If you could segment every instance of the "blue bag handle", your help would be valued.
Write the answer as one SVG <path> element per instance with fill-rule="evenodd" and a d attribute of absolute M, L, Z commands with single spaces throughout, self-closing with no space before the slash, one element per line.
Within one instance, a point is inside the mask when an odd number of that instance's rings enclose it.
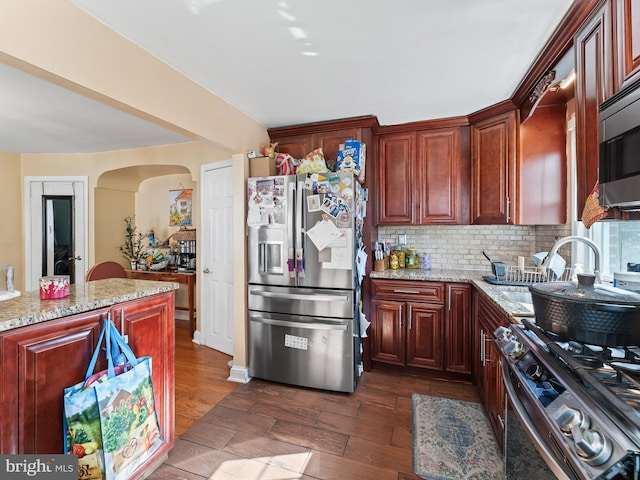
<path fill-rule="evenodd" d="M 103 338 L 104 338 L 107 325 L 107 321 L 105 321 L 102 329 L 96 346 L 89 365 L 85 377 L 85 383 L 93 374 L 100 350 Z"/>
<path fill-rule="evenodd" d="M 138 358 L 136 357 L 134 353 L 126 342 L 122 335 L 118 332 L 117 328 L 113 322 L 109 320 L 110 327 L 107 331 L 107 336 L 108 340 L 112 345 L 116 345 L 122 353 L 126 358 L 129 364 L 133 367 L 137 366 L 139 362 Z M 113 362 L 116 359 L 112 353 L 110 356 Z M 110 349 L 108 349 L 108 354 L 113 352 L 109 352 Z"/>
<path fill-rule="evenodd" d="M 110 312 L 107 319 L 104 322 L 96 347 L 93 354 L 85 376 L 85 382 L 92 376 L 95 368 L 103 339 L 106 337 L 106 352 L 108 367 L 108 378 L 112 378 L 116 376 L 114 366 L 114 353 L 118 357 L 118 350 L 122 352 L 132 367 L 136 366 L 139 362 L 137 358 L 131 349 L 126 343 L 124 339 L 118 331 L 116 325 L 112 322 Z"/>

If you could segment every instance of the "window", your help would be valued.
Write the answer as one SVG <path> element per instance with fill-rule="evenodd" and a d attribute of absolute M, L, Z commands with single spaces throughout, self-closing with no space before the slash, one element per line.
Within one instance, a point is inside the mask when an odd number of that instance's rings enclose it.
<path fill-rule="evenodd" d="M 601 221 L 595 223 L 588 231 L 580 222 L 576 233 L 587 237 L 594 241 L 601 249 L 601 263 L 600 268 L 603 280 L 612 280 L 614 272 L 624 272 L 628 271 L 629 264 L 640 264 L 640 221 Z M 580 258 L 580 252 L 576 252 L 576 264 L 582 261 L 585 266 L 585 271 L 590 271 L 593 267 L 592 259 L 593 255 L 589 256 L 590 251 L 585 251 Z"/>

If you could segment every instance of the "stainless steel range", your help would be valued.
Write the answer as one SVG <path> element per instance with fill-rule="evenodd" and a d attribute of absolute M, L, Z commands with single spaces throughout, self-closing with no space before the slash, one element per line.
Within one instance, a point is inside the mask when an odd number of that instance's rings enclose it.
<path fill-rule="evenodd" d="M 517 473 L 517 454 L 508 450 L 518 435 L 509 428 L 505 430 L 505 454 L 508 479 L 524 478 L 597 479 L 638 479 L 640 470 L 640 349 L 636 347 L 615 348 L 587 345 L 566 339 L 544 330 L 529 320 L 523 320 L 523 325 L 514 325 L 509 328 L 501 327 L 495 332 L 496 342 L 503 355 L 503 374 L 509 407 L 506 416 L 506 425 L 521 425 L 544 461 L 548 474 L 533 471 Z"/>

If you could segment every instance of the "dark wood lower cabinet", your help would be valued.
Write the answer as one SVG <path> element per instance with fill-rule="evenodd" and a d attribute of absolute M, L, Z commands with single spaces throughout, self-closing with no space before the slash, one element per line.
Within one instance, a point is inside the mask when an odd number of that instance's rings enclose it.
<path fill-rule="evenodd" d="M 471 375 L 471 343 L 470 286 L 466 284 L 448 284 L 437 282 L 374 280 L 372 282 L 373 298 L 371 302 L 371 359 L 375 367 L 389 366 L 415 372 L 448 372 L 467 375 Z"/>
<path fill-rule="evenodd" d="M 137 356 L 151 355 L 153 364 L 153 383 L 159 422 L 165 441 L 157 453 L 144 464 L 131 478 L 142 478 L 150 466 L 155 464 L 168 453 L 174 442 L 174 378 L 175 350 L 174 292 L 168 292 L 151 296 L 105 308 L 13 329 L 0 334 L 0 353 L 2 357 L 2 368 L 0 372 L 0 394 L 2 401 L 0 408 L 0 454 L 54 454 L 63 452 L 63 390 L 83 380 L 105 319 L 110 315 L 115 324 L 127 335 L 129 344 Z M 95 370 L 107 368 L 102 362 Z"/>
<path fill-rule="evenodd" d="M 1 336 L 2 354 L 2 415 L 1 450 L 3 454 L 63 453 L 62 413 L 64 388 L 74 385 L 83 379 L 92 354 L 99 337 L 103 322 L 107 317 L 109 309 L 103 309 L 12 330 Z"/>
<path fill-rule="evenodd" d="M 487 412 L 491 426 L 502 449 L 504 434 L 505 392 L 501 372 L 501 355 L 494 341 L 493 332 L 500 326 L 508 326 L 508 321 L 482 294 L 474 292 L 474 324 L 473 328 L 474 346 L 473 350 L 476 361 L 474 365 L 474 375 L 478 392 Z"/>

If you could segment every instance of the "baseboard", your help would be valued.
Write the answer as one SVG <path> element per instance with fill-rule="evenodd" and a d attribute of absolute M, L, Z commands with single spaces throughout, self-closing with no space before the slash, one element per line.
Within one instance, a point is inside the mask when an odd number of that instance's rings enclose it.
<path fill-rule="evenodd" d="M 203 340 L 201 332 L 198 330 L 197 329 L 194 333 L 193 337 L 192 342 L 199 345 L 203 345 Z"/>
<path fill-rule="evenodd" d="M 185 310 L 180 310 L 176 309 L 175 312 L 175 319 L 178 320 L 189 320 L 189 312 Z"/>
<path fill-rule="evenodd" d="M 253 378 L 249 376 L 248 367 L 241 367 L 231 366 L 230 372 L 230 376 L 228 378 L 229 382 L 230 381 L 247 384 Z"/>

